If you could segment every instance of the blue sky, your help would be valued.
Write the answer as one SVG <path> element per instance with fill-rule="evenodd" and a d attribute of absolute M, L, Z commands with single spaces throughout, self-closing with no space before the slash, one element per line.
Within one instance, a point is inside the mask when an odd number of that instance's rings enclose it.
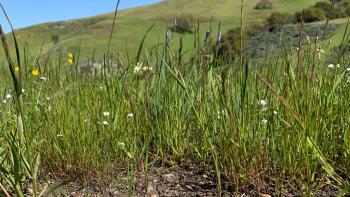
<path fill-rule="evenodd" d="M 42 23 L 47 22 L 79 18 L 101 14 L 114 11 L 116 4 L 117 0 L 0 0 L 7 12 L 15 29 Z M 121 0 L 120 8 L 123 9 L 143 5 L 154 3 L 161 0 Z M 5 32 L 9 32 L 9 26 L 5 23 L 4 16 L 1 11 L 0 22 L 3 27 Z"/>

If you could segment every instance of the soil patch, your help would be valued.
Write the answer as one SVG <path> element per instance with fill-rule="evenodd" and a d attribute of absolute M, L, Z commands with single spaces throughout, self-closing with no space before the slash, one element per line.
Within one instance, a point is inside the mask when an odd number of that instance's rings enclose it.
<path fill-rule="evenodd" d="M 197 166 L 199 165 L 185 165 L 187 166 L 161 167 L 154 167 L 147 173 L 140 171 L 135 172 L 134 180 L 128 180 L 126 170 L 120 170 L 117 178 L 106 180 L 101 180 L 105 184 L 98 183 L 101 181 L 92 180 L 87 180 L 84 185 L 81 181 L 73 181 L 66 184 L 56 190 L 55 194 L 49 196 L 70 196 L 113 197 L 121 197 L 128 196 L 128 184 L 134 185 L 133 191 L 131 196 L 167 197 L 174 196 L 178 196 L 182 197 L 187 196 L 191 197 L 212 196 L 218 196 L 218 187 L 214 169 L 210 167 L 204 169 Z M 223 196 L 258 197 L 283 196 L 287 197 L 304 196 L 301 192 L 294 188 L 286 186 L 285 188 L 277 190 L 267 177 L 265 183 L 261 183 L 259 187 L 252 183 L 248 183 L 237 190 L 232 186 L 232 182 L 223 177 L 221 191 Z M 312 193 L 319 197 L 332 197 L 337 195 L 338 189 L 330 184 L 325 183 L 317 190 Z M 65 178 L 50 178 L 51 185 L 57 185 L 65 182 Z"/>

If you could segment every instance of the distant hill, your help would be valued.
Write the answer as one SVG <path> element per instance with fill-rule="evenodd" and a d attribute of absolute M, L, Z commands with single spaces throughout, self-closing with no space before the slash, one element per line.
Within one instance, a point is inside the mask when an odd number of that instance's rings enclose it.
<path fill-rule="evenodd" d="M 119 12 L 115 31 L 113 36 L 112 49 L 113 53 L 124 53 L 126 49 L 131 54 L 135 54 L 138 46 L 145 32 L 152 24 L 156 24 L 146 41 L 146 46 L 154 45 L 163 41 L 166 29 L 166 27 L 172 25 L 173 19 L 182 14 L 190 14 L 195 18 L 201 20 L 201 27 L 202 35 L 209 27 L 209 20 L 213 17 L 213 29 L 217 31 L 219 20 L 221 23 L 221 31 L 224 32 L 231 28 L 239 25 L 240 21 L 240 0 L 166 0 L 152 5 L 123 10 Z M 90 56 L 95 52 L 96 57 L 100 57 L 106 50 L 113 17 L 113 13 L 106 14 L 77 20 L 64 21 L 42 24 L 16 30 L 16 33 L 21 36 L 20 45 L 28 44 L 32 54 L 35 53 L 42 47 L 44 52 L 56 52 L 56 53 L 81 50 L 82 56 Z M 255 10 L 254 7 L 258 1 L 256 0 L 246 0 L 244 10 L 245 23 L 252 21 L 261 20 L 268 16 L 271 12 L 279 11 L 293 13 L 314 4 L 318 0 L 273 0 L 274 5 L 273 9 L 259 10 Z M 183 36 L 186 46 L 192 46 L 193 34 L 175 35 L 178 36 Z"/>

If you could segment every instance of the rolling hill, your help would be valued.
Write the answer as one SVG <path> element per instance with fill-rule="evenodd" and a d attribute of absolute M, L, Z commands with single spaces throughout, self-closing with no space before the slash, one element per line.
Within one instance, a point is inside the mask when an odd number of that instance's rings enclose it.
<path fill-rule="evenodd" d="M 159 3 L 147 6 L 139 7 L 120 11 L 118 15 L 116 28 L 113 36 L 112 49 L 113 53 L 124 53 L 126 49 L 130 54 L 134 54 L 144 34 L 149 27 L 155 24 L 146 41 L 146 46 L 151 46 L 156 44 L 162 42 L 167 26 L 172 25 L 173 19 L 182 14 L 190 14 L 195 18 L 201 20 L 200 29 L 203 36 L 205 31 L 209 28 L 209 19 L 213 17 L 215 31 L 218 27 L 219 22 L 221 22 L 221 31 L 224 32 L 231 28 L 239 25 L 240 21 L 240 1 L 224 0 L 166 0 Z M 57 53 L 71 51 L 76 51 L 80 49 L 82 56 L 90 56 L 95 50 L 96 57 L 100 57 L 106 50 L 110 31 L 114 13 L 110 13 L 102 15 L 75 20 L 47 23 L 16 30 L 17 35 L 21 36 L 20 45 L 28 44 L 32 53 L 36 53 L 42 46 L 44 52 L 53 51 Z M 272 12 L 279 11 L 293 13 L 314 4 L 318 0 L 273 0 L 274 5 L 273 9 L 261 10 L 254 10 L 257 0 L 250 0 L 245 3 L 244 11 L 245 13 L 245 24 L 251 21 L 262 20 Z M 193 34 L 178 34 L 175 38 L 181 35 L 184 39 L 185 47 L 191 45 L 193 38 Z M 53 44 L 52 37 L 56 37 L 58 42 Z"/>

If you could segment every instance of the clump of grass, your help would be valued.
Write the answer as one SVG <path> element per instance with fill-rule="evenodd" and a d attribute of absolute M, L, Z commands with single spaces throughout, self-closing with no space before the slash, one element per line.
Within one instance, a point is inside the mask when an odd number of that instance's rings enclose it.
<path fill-rule="evenodd" d="M 12 25 L 1 3 L 0 6 L 10 25 L 14 42 L 16 58 L 16 63 L 13 62 L 11 56 L 8 44 L 7 45 L 6 37 L 0 24 L 0 36 L 2 45 L 11 75 L 14 91 L 14 95 L 13 99 L 16 118 L 16 132 L 12 132 L 13 128 L 8 130 L 4 130 L 0 137 L 4 139 L 5 146 L 1 147 L 1 152 L 0 180 L 5 182 L 6 186 L 10 186 L 11 190 L 19 197 L 24 196 L 22 185 L 27 181 L 32 182 L 33 188 L 34 196 L 43 195 L 43 193 L 39 194 L 37 190 L 37 186 L 40 162 L 40 153 L 33 153 L 33 145 L 35 145 L 35 141 L 30 141 L 29 135 L 26 132 L 23 96 L 22 67 L 18 43 L 17 42 L 18 36 L 15 35 Z M 9 192 L 7 191 L 7 187 L 1 184 L 1 188 L 5 195 L 9 197 Z M 5 97 L 9 100 L 13 97 L 9 94 Z"/>
<path fill-rule="evenodd" d="M 217 50 L 203 57 L 203 51 L 210 51 L 204 43 L 195 43 L 192 51 L 183 51 L 181 41 L 180 48 L 176 48 L 177 36 L 165 36 L 163 45 L 147 49 L 142 45 L 152 29 L 153 25 L 147 31 L 141 43 L 136 57 L 127 57 L 116 74 L 109 71 L 114 59 L 108 52 L 102 59 L 102 70 L 92 77 L 79 74 L 78 64 L 54 59 L 44 60 L 39 57 L 31 58 L 26 55 L 22 62 L 17 47 L 17 64 L 23 70 L 21 62 L 39 67 L 40 75 L 34 76 L 29 72 L 21 72 L 18 77 L 8 51 L 7 56 L 16 95 L 16 105 L 4 108 L 1 114 L 0 129 L 6 131 L 12 131 L 22 121 L 24 138 L 12 132 L 0 136 L 0 141 L 8 144 L 0 146 L 1 180 L 10 180 L 2 188 L 11 188 L 19 196 L 23 195 L 22 189 L 24 173 L 29 180 L 36 181 L 40 162 L 43 172 L 60 172 L 85 178 L 92 173 L 108 175 L 113 169 L 122 166 L 128 173 L 129 195 L 134 192 L 133 174 L 142 166 L 146 172 L 158 158 L 161 162 L 197 162 L 203 166 L 210 165 L 215 167 L 219 194 L 221 189 L 221 177 L 228 177 L 236 191 L 249 180 L 259 188 L 265 176 L 274 177 L 270 181 L 280 193 L 288 186 L 285 179 L 298 180 L 293 185 L 303 195 L 311 195 L 325 177 L 331 179 L 338 188 L 347 188 L 350 174 L 349 157 L 350 153 L 349 133 L 350 129 L 349 108 L 350 83 L 349 60 L 345 55 L 333 60 L 333 67 L 325 61 L 326 54 L 318 53 L 320 49 L 329 52 L 326 44 L 315 40 L 300 47 L 298 51 L 288 49 L 277 49 L 262 60 L 243 56 L 243 40 L 241 40 L 241 56 L 222 59 L 217 54 Z M 27 121 L 12 120 L 13 113 L 20 114 Z M 199 25 L 195 34 L 195 40 L 200 40 Z M 9 51 L 3 34 L 4 49 Z M 343 44 L 349 41 L 345 33 Z M 48 69 L 42 69 L 45 62 Z M 78 50 L 70 53 L 79 54 Z"/>

